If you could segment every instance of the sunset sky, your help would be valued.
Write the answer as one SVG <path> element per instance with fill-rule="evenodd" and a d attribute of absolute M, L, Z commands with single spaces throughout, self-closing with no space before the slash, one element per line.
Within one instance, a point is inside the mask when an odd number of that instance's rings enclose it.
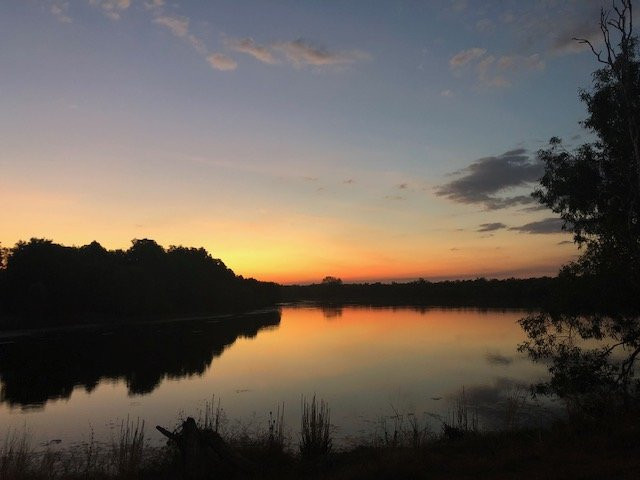
<path fill-rule="evenodd" d="M 96 240 L 108 248 L 128 248 L 133 238 L 152 238 L 164 245 L 203 246 L 239 274 L 286 283 L 317 281 L 330 274 L 349 281 L 552 275 L 578 252 L 551 212 L 538 209 L 528 196 L 542 172 L 534 153 L 556 135 L 572 147 L 591 139 L 578 123 L 587 116 L 577 89 L 590 87 L 590 74 L 597 66 L 592 54 L 570 39 L 576 36 L 597 40 L 599 1 L 370 1 L 2 0 L 0 8 L 0 241 L 5 248 L 24 238 L 41 237 L 76 246 Z"/>

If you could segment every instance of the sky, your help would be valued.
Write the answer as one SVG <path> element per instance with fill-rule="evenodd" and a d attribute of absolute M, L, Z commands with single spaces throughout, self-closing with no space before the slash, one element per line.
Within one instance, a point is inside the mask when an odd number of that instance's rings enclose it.
<path fill-rule="evenodd" d="M 578 123 L 587 116 L 577 91 L 590 87 L 591 73 L 598 66 L 591 52 L 571 38 L 581 36 L 598 44 L 600 0 L 370 1 L 3 0 L 0 6 L 0 243 L 7 247 L 36 236 L 72 246 L 97 241 L 108 248 L 128 248 L 133 238 L 152 238 L 162 245 L 202 246 L 239 274 L 282 283 L 314 282 L 330 274 L 349 281 L 548 276 L 580 253 L 553 213 L 536 205 L 529 195 L 543 171 L 535 153 L 553 136 L 561 137 L 569 149 L 593 139 Z"/>

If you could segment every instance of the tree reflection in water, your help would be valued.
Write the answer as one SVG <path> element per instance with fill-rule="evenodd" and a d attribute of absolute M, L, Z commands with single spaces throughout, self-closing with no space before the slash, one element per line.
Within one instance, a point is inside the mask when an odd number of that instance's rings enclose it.
<path fill-rule="evenodd" d="M 124 380 L 130 395 L 151 393 L 166 378 L 174 379 L 204 374 L 214 359 L 239 338 L 254 338 L 261 329 L 278 327 L 281 315 L 278 310 L 223 319 L 183 321 L 99 328 L 91 331 L 72 331 L 44 332 L 40 335 L 0 343 L 0 402 L 15 406 L 34 408 L 43 407 L 48 400 L 69 398 L 75 387 L 82 386 L 89 393 L 104 379 Z"/>

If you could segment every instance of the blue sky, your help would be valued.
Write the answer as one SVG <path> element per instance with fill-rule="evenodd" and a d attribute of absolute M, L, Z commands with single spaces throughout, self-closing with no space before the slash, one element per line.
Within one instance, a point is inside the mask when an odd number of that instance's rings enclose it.
<path fill-rule="evenodd" d="M 597 66 L 592 54 L 570 39 L 577 35 L 597 42 L 599 1 L 563 1 L 287 2 L 116 0 L 7 0 L 0 5 L 0 168 L 1 224 L 0 241 L 5 246 L 36 235 L 79 245 L 95 239 L 112 248 L 126 248 L 132 238 L 151 237 L 163 244 L 203 245 L 241 274 L 282 281 L 311 281 L 332 274 L 348 279 L 392 279 L 551 274 L 576 253 L 548 212 L 533 210 L 524 198 L 531 191 L 538 168 L 534 154 L 554 134 L 573 146 L 590 139 L 577 123 L 586 116 L 577 92 L 590 84 L 590 74 Z M 520 228 L 544 220 L 536 228 Z"/>

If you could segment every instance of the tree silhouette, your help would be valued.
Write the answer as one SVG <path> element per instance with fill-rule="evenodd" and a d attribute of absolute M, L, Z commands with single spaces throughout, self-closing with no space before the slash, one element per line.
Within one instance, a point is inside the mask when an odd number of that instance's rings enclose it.
<path fill-rule="evenodd" d="M 107 250 L 95 241 L 82 247 L 63 246 L 46 239 L 32 239 L 28 242 L 19 242 L 10 250 L 6 259 L 6 268 L 0 269 L 0 314 L 0 327 L 18 327 L 70 323 L 91 323 L 97 320 L 111 322 L 134 317 L 142 319 L 182 315 L 205 315 L 213 313 L 241 311 L 275 305 L 279 298 L 278 285 L 237 276 L 221 260 L 213 258 L 205 249 L 173 246 L 166 250 L 151 239 L 134 239 L 129 250 Z"/>
<path fill-rule="evenodd" d="M 588 40 L 575 39 L 589 46 L 602 66 L 593 73 L 593 89 L 579 94 L 587 108 L 588 116 L 582 125 L 595 135 L 596 140 L 569 152 L 558 138 L 551 139 L 549 148 L 538 153 L 545 166 L 545 173 L 534 196 L 564 220 L 564 227 L 573 231 L 575 241 L 583 250 L 582 257 L 561 269 L 554 309 L 522 319 L 521 324 L 530 338 L 519 347 L 536 360 L 550 360 L 550 381 L 537 387 L 540 392 L 557 394 L 581 408 L 601 409 L 603 405 L 616 406 L 620 401 L 627 407 L 639 400 L 640 384 L 634 376 L 634 366 L 640 351 L 640 154 L 639 148 L 640 102 L 640 68 L 637 39 L 633 32 L 631 0 L 613 3 L 612 11 L 601 10 L 600 25 L 603 38 L 603 50 L 599 50 Z"/>

